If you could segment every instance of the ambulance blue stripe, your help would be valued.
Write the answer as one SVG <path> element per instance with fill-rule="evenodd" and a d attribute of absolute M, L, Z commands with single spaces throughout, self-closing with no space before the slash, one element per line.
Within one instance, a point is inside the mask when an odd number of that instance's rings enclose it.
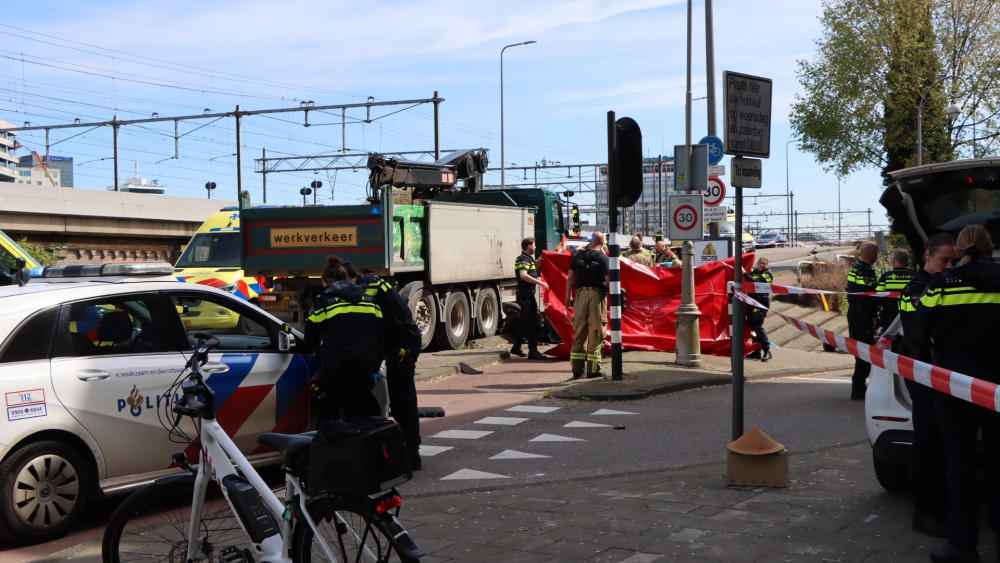
<path fill-rule="evenodd" d="M 283 374 L 279 377 L 275 386 L 276 396 L 276 410 L 275 423 L 281 420 L 288 410 L 294 403 L 302 391 L 308 384 L 308 382 L 317 371 L 319 367 L 319 363 L 314 356 L 305 356 L 301 354 L 294 354 Z"/>
<path fill-rule="evenodd" d="M 229 372 L 211 374 L 206 381 L 216 394 L 216 413 L 220 409 L 239 387 L 250 373 L 257 358 L 257 354 L 223 354 L 221 361 L 229 366 Z"/>

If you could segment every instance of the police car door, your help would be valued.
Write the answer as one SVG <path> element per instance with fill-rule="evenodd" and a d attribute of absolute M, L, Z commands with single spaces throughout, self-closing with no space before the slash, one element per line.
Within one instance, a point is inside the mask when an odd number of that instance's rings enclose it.
<path fill-rule="evenodd" d="M 261 452 L 255 438 L 262 432 L 296 433 L 306 431 L 310 418 L 309 382 L 316 373 L 318 365 L 311 355 L 278 351 L 279 323 L 245 301 L 213 292 L 196 292 L 182 289 L 171 292 L 172 302 L 188 335 L 201 333 L 215 336 L 221 342 L 210 355 L 210 362 L 227 364 L 228 371 L 212 373 L 206 381 L 216 395 L 216 418 L 242 451 L 248 454 Z"/>
<path fill-rule="evenodd" d="M 168 409 L 172 400 L 167 391 L 184 366 L 182 334 L 175 318 L 171 319 L 168 301 L 156 292 L 137 294 L 121 294 L 63 304 L 59 311 L 50 365 L 53 389 L 57 398 L 67 410 L 94 437 L 100 449 L 98 460 L 101 478 L 109 478 L 167 468 L 171 464 L 170 454 L 178 449 L 161 425 L 157 410 Z"/>

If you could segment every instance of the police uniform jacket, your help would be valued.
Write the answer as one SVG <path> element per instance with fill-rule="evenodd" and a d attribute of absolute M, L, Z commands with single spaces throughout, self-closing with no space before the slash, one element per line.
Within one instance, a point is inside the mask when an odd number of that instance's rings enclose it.
<path fill-rule="evenodd" d="M 773 276 L 769 269 L 759 270 L 755 268 L 743 274 L 745 280 L 753 282 L 770 284 L 773 283 Z M 752 293 L 748 296 L 766 307 L 769 307 L 769 293 Z M 766 316 L 766 310 L 747 305 L 747 314 L 759 315 Z"/>
<path fill-rule="evenodd" d="M 854 293 L 875 291 L 877 284 L 877 276 L 872 266 L 858 259 L 848 274 L 846 287 L 848 306 L 848 324 L 858 323 L 859 328 L 867 328 L 876 314 L 877 297 L 851 295 Z"/>
<path fill-rule="evenodd" d="M 401 349 L 414 358 L 419 354 L 422 346 L 422 336 L 419 329 L 414 320 L 409 306 L 387 281 L 373 274 L 366 274 L 359 277 L 356 281 L 366 294 L 374 298 L 382 314 L 386 354 L 391 358 L 397 357 Z"/>
<path fill-rule="evenodd" d="M 876 286 L 876 291 L 883 292 L 897 292 L 902 290 L 910 281 L 914 277 L 914 272 L 904 267 L 897 267 L 882 274 Z M 877 303 L 879 324 L 883 329 L 891 323 L 898 313 L 899 307 L 899 299 L 885 298 L 874 298 L 879 300 Z"/>
<path fill-rule="evenodd" d="M 922 347 L 917 344 L 913 337 L 915 333 L 916 310 L 932 276 L 925 269 L 920 269 L 902 289 L 898 303 L 898 312 L 902 329 L 902 338 L 897 340 L 899 344 L 898 352 L 906 356 L 925 362 L 931 362 L 931 355 L 929 344 Z"/>
<path fill-rule="evenodd" d="M 1000 374 L 996 371 L 994 359 L 996 344 L 996 319 L 1000 317 L 1000 265 L 989 261 L 973 261 L 964 265 L 948 269 L 929 280 L 926 293 L 920 299 L 913 328 L 913 339 L 918 346 L 930 345 L 936 365 L 967 375 L 996 383 L 1000 382 Z"/>
<path fill-rule="evenodd" d="M 537 266 L 534 257 L 523 252 L 515 259 L 515 275 L 517 284 L 516 289 L 516 298 L 522 301 L 527 300 L 531 300 L 535 298 L 535 284 L 521 280 L 520 273 L 521 270 L 527 271 L 528 275 L 533 278 L 538 278 Z"/>
<path fill-rule="evenodd" d="M 378 370 L 383 357 L 382 314 L 374 297 L 365 294 L 363 289 L 349 280 L 339 280 L 328 285 L 314 301 L 313 307 L 305 322 L 305 340 L 312 346 L 327 372 L 334 372 L 340 366 L 362 366 L 370 370 L 369 375 Z"/>

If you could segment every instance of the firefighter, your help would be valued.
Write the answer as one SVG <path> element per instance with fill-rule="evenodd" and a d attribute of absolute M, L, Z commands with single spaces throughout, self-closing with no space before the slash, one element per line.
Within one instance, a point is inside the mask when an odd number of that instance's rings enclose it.
<path fill-rule="evenodd" d="M 946 522 L 946 463 L 939 428 L 934 416 L 934 390 L 911 380 L 904 379 L 911 400 L 912 410 L 913 438 L 908 454 L 907 476 L 910 498 L 915 503 L 911 526 L 916 531 L 939 537 L 947 537 Z M 932 276 L 950 267 L 957 258 L 953 237 L 946 233 L 938 233 L 925 241 L 925 260 L 923 266 L 902 289 L 899 301 L 899 317 L 903 332 L 897 352 L 928 364 L 932 361 L 930 347 L 916 345 L 913 339 L 916 308 Z"/>
<path fill-rule="evenodd" d="M 382 314 L 375 300 L 349 279 L 342 262 L 337 256 L 330 255 L 321 276 L 324 289 L 315 299 L 305 324 L 305 340 L 315 351 L 322 364 L 321 385 L 318 408 L 320 419 L 341 418 L 347 422 L 376 414 L 378 410 L 370 391 L 373 374 L 378 373 L 383 357 Z"/>
<path fill-rule="evenodd" d="M 903 289 L 914 276 L 914 272 L 907 267 L 909 262 L 909 252 L 904 248 L 895 248 L 892 253 L 892 269 L 885 272 L 881 275 L 876 286 L 876 291 L 883 292 L 897 292 Z M 877 311 L 879 325 L 884 332 L 897 315 L 899 308 L 899 299 L 885 298 L 880 298 Z"/>
<path fill-rule="evenodd" d="M 609 257 L 602 251 L 605 236 L 597 230 L 591 236 L 588 246 L 574 255 L 570 262 L 566 285 L 565 304 L 572 318 L 574 336 L 570 353 L 572 376 L 575 380 L 584 377 L 585 371 L 587 378 L 603 377 L 600 367 L 607 322 L 607 304 L 606 297 L 609 280 Z"/>
<path fill-rule="evenodd" d="M 931 279 L 917 309 L 912 340 L 919 346 L 929 346 L 936 366 L 993 383 L 1000 383 L 1000 377 L 995 368 L 996 320 L 1000 315 L 1000 265 L 991 260 L 993 245 L 989 233 L 983 225 L 971 224 L 962 229 L 956 240 L 956 248 L 961 257 L 956 265 Z M 947 464 L 948 499 L 947 520 L 948 545 L 931 553 L 932 561 L 978 561 L 978 544 L 977 435 L 981 431 L 984 445 L 989 525 L 995 534 L 1000 529 L 1000 414 L 951 395 L 939 392 L 934 395 L 936 418 L 940 426 Z"/>
<path fill-rule="evenodd" d="M 878 258 L 878 248 L 872 241 L 862 243 L 859 256 L 848 275 L 846 288 L 848 305 L 847 318 L 850 338 L 869 345 L 874 344 L 874 335 L 877 324 L 875 297 L 851 295 L 855 293 L 875 291 L 877 283 L 876 273 L 872 266 Z M 850 399 L 855 400 L 864 400 L 867 388 L 867 380 L 871 367 L 870 363 L 856 357 Z"/>

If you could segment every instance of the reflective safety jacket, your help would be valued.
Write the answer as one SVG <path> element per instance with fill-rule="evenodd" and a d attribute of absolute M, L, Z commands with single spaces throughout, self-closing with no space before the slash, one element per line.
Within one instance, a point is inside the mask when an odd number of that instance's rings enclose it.
<path fill-rule="evenodd" d="M 400 294 L 385 280 L 373 274 L 366 274 L 359 277 L 356 282 L 364 291 L 366 295 L 374 297 L 382 315 L 386 354 L 390 360 L 400 356 L 399 351 L 403 350 L 415 360 L 421 349 L 422 343 L 422 336 L 419 328 L 415 322 L 408 304 L 404 302 Z"/>
<path fill-rule="evenodd" d="M 876 291 L 884 292 L 901 291 L 910 281 L 914 275 L 913 271 L 903 267 L 897 267 L 883 273 L 876 286 Z M 885 298 L 875 298 L 878 299 L 877 305 L 879 324 L 883 329 L 888 326 L 893 321 L 897 314 L 899 309 L 899 299 Z"/>
<path fill-rule="evenodd" d="M 748 272 L 744 272 L 743 276 L 747 281 L 770 284 L 773 283 L 773 276 L 769 269 L 759 270 L 755 268 Z M 751 293 L 749 296 L 766 307 L 770 307 L 769 298 L 770 294 L 766 293 Z M 766 316 L 766 311 L 757 308 L 749 305 L 748 304 L 747 309 L 748 314 L 764 313 Z"/>
<path fill-rule="evenodd" d="M 377 372 L 383 357 L 383 336 L 382 313 L 373 296 L 366 295 L 363 289 L 349 280 L 339 280 L 328 285 L 314 301 L 312 309 L 305 322 L 305 339 L 312 346 L 327 371 L 334 370 L 339 366 L 362 366 L 370 370 L 369 375 Z"/>
<path fill-rule="evenodd" d="M 846 287 L 848 307 L 848 324 L 869 325 L 875 316 L 877 303 L 875 297 L 851 295 L 854 293 L 875 291 L 877 284 L 877 276 L 872 266 L 858 259 L 848 274 Z"/>
<path fill-rule="evenodd" d="M 914 325 L 916 321 L 916 310 L 932 276 L 921 268 L 903 288 L 898 303 L 898 312 L 903 331 L 901 343 L 901 348 L 897 351 L 909 357 L 925 362 L 931 362 L 931 354 L 929 346 L 920 347 L 914 340 L 913 335 L 915 330 Z"/>
<path fill-rule="evenodd" d="M 522 300 L 535 298 L 535 284 L 522 280 L 519 273 L 524 270 L 533 278 L 539 278 L 535 258 L 523 252 L 516 258 L 514 267 L 516 282 L 516 298 Z"/>
<path fill-rule="evenodd" d="M 929 344 L 932 350 L 935 365 L 996 383 L 1000 382 L 1000 374 L 995 367 L 996 343 L 996 324 L 1000 314 L 1000 265 L 989 261 L 974 261 L 965 265 L 951 268 L 931 278 L 927 290 L 916 308 L 916 321 L 913 328 L 914 341 L 919 345 Z"/>

